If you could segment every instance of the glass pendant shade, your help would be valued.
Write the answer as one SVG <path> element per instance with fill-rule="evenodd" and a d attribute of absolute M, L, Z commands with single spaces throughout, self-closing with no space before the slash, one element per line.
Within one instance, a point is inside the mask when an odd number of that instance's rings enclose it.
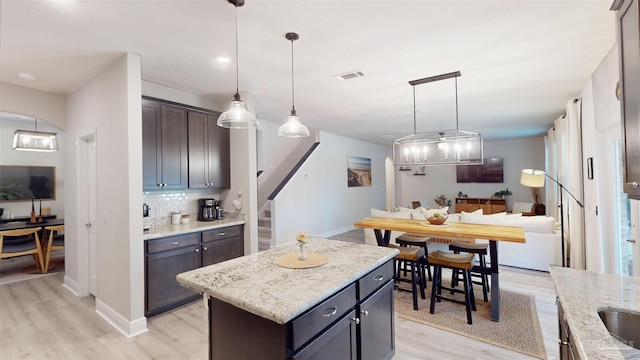
<path fill-rule="evenodd" d="M 26 151 L 53 152 L 58 151 L 57 135 L 56 133 L 25 130 L 17 130 L 14 132 L 13 145 L 13 150 Z"/>
<path fill-rule="evenodd" d="M 536 188 L 543 187 L 545 183 L 545 172 L 540 170 L 528 169 L 522 169 L 520 183 L 525 186 L 530 187 L 534 187 Z"/>
<path fill-rule="evenodd" d="M 280 127 L 277 133 L 278 136 L 289 137 L 306 137 L 310 135 L 308 128 L 300 122 L 298 116 L 293 113 L 288 116 L 287 122 Z"/>
<path fill-rule="evenodd" d="M 398 139 L 393 142 L 393 161 L 395 166 L 402 166 L 419 165 L 423 166 L 432 165 L 478 165 L 483 163 L 483 141 L 480 134 L 463 130 L 456 129 L 436 132 L 417 133 Z"/>
<path fill-rule="evenodd" d="M 237 96 L 231 103 L 230 109 L 222 113 L 217 120 L 217 125 L 224 128 L 245 129 L 259 126 L 258 125 L 258 121 L 255 115 L 248 111 L 242 100 Z"/>

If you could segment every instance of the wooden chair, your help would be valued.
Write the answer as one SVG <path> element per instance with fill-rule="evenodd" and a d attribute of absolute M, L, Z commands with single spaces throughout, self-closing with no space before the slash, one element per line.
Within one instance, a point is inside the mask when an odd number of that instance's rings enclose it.
<path fill-rule="evenodd" d="M 412 205 L 413 209 L 417 209 L 421 207 L 421 202 L 419 201 L 412 201 Z"/>
<path fill-rule="evenodd" d="M 49 226 L 45 227 L 45 235 L 48 230 L 48 239 L 46 243 L 45 265 L 43 270 L 44 274 L 48 272 L 50 263 L 51 255 L 52 251 L 57 250 L 64 250 L 64 235 L 55 235 L 55 232 L 64 232 L 64 225 L 56 225 L 54 226 Z"/>
<path fill-rule="evenodd" d="M 44 273 L 45 271 L 42 249 L 38 233 L 43 228 L 39 227 L 34 228 L 21 229 L 0 231 L 0 259 L 15 257 L 25 255 L 32 254 L 36 263 L 36 268 L 40 267 Z"/>

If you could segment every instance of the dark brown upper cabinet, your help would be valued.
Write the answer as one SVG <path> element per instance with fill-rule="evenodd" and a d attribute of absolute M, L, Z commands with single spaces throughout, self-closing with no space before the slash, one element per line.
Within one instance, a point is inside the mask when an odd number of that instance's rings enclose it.
<path fill-rule="evenodd" d="M 621 95 L 620 97 L 623 131 L 622 141 L 623 145 L 623 159 L 624 163 L 623 182 L 624 192 L 634 199 L 640 200 L 640 13 L 638 0 L 624 0 L 617 13 L 617 37 L 619 50 L 620 80 Z"/>
<path fill-rule="evenodd" d="M 160 190 L 183 189 L 187 187 L 188 142 L 187 131 L 187 113 L 185 109 L 142 99 L 143 172 L 143 190 Z"/>
<path fill-rule="evenodd" d="M 229 129 L 217 126 L 217 119 L 219 115 L 215 113 L 211 114 L 195 111 L 188 111 L 189 165 L 189 188 L 229 188 L 230 184 L 230 161 L 229 138 L 230 134 Z"/>

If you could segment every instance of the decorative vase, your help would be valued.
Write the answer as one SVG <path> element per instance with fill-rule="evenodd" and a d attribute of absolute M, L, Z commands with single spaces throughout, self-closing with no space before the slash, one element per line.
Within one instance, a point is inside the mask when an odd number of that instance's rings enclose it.
<path fill-rule="evenodd" d="M 300 247 L 300 250 L 298 259 L 301 260 L 305 260 L 307 259 L 307 255 L 305 251 L 304 245 L 302 244 L 298 247 Z"/>

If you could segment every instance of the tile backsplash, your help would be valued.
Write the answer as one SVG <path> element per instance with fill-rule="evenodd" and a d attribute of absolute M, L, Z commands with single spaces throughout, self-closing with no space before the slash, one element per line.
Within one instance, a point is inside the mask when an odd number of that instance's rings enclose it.
<path fill-rule="evenodd" d="M 171 223 L 171 214 L 174 212 L 179 212 L 184 215 L 188 213 L 191 221 L 197 221 L 198 203 L 198 199 L 203 198 L 209 198 L 220 199 L 220 194 L 217 190 L 205 189 L 199 190 L 164 191 L 147 191 L 143 192 L 143 203 L 145 203 L 150 207 L 149 216 L 143 218 L 144 225 L 166 225 Z M 225 207 L 224 202 L 221 206 Z M 140 212 L 142 215 L 142 208 Z"/>

